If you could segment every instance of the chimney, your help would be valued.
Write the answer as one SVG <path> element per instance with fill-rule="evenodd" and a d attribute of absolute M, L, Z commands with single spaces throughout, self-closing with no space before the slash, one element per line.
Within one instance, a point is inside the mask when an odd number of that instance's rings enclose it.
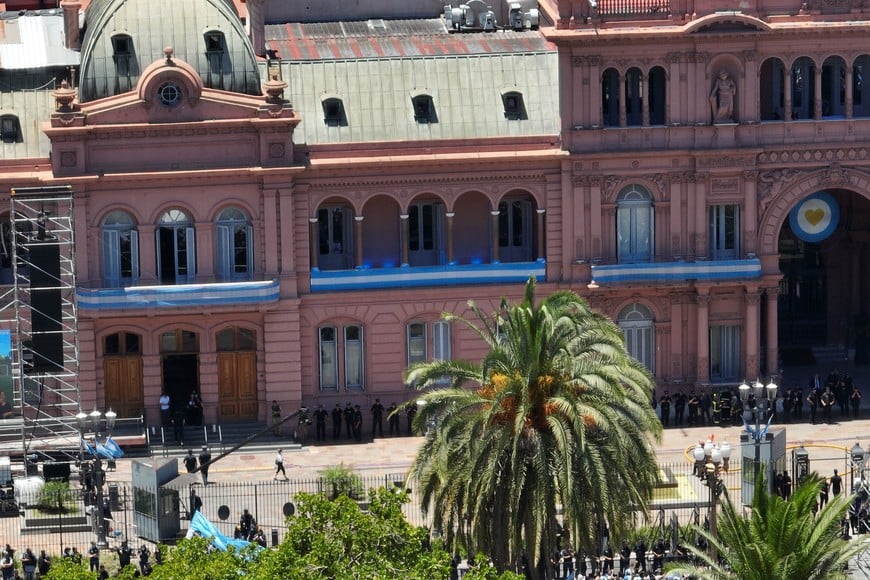
<path fill-rule="evenodd" d="M 256 56 L 261 57 L 266 57 L 265 34 L 265 13 L 266 11 L 265 0 L 247 0 L 247 19 L 249 36 Z"/>
<path fill-rule="evenodd" d="M 77 50 L 81 48 L 80 41 L 79 14 L 81 7 L 81 3 L 76 0 L 61 0 L 61 7 L 63 11 L 64 23 L 65 44 L 66 48 L 73 50 Z"/>

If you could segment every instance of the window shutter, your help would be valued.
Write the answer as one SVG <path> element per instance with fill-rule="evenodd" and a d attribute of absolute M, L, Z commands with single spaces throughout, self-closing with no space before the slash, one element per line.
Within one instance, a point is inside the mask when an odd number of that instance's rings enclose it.
<path fill-rule="evenodd" d="M 116 230 L 102 230 L 103 270 L 104 282 L 106 287 L 113 288 L 120 287 L 120 233 Z"/>

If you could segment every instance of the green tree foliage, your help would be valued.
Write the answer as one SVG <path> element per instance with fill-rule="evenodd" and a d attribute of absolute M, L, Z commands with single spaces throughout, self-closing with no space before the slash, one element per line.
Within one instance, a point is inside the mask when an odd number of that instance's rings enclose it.
<path fill-rule="evenodd" d="M 251 571 L 251 577 L 264 580 L 279 578 L 309 578 L 384 579 L 429 580 L 449 577 L 450 556 L 436 543 L 429 547 L 428 531 L 409 524 L 402 513 L 401 506 L 409 500 L 404 492 L 382 489 L 370 491 L 371 504 L 367 512 L 361 511 L 357 503 L 343 495 L 332 501 L 318 495 L 296 494 L 296 514 L 288 519 L 288 529 L 284 541 L 277 549 L 263 552 L 259 555 L 257 569 Z"/>
<path fill-rule="evenodd" d="M 701 528 L 696 529 L 720 555 L 720 561 L 714 561 L 710 555 L 693 547 L 688 548 L 705 564 L 696 568 L 674 567 L 674 571 L 704 579 L 727 580 L 831 580 L 849 578 L 844 571 L 845 564 L 859 552 L 869 548 L 863 535 L 850 543 L 841 538 L 841 522 L 855 496 L 844 494 L 836 495 L 819 511 L 816 506 L 823 479 L 814 474 L 798 488 L 789 500 L 768 493 L 762 475 L 758 479 L 749 518 L 742 517 L 739 505 L 735 506 L 726 492 L 716 536 Z"/>
<path fill-rule="evenodd" d="M 153 570 L 149 577 L 155 580 L 236 580 L 240 577 L 250 575 L 257 567 L 257 561 L 253 556 L 253 552 L 245 551 L 238 553 L 232 551 L 224 552 L 217 550 L 209 550 L 209 541 L 203 538 L 195 537 L 190 539 L 183 540 L 171 549 L 162 548 L 166 556 L 162 565 L 153 565 Z M 120 577 L 126 579 L 136 577 L 136 569 L 132 565 L 125 568 Z"/>
<path fill-rule="evenodd" d="M 364 498 L 364 487 L 361 477 L 350 468 L 349 468 L 342 463 L 335 466 L 329 466 L 318 472 L 324 483 L 324 489 L 328 499 L 333 500 L 344 494 L 354 500 L 360 500 Z"/>
<path fill-rule="evenodd" d="M 503 298 L 498 312 L 488 316 L 470 301 L 474 322 L 446 313 L 443 318 L 466 324 L 486 342 L 489 351 L 480 363 L 457 360 L 431 361 L 411 366 L 404 375 L 407 382 L 420 388 L 435 388 L 422 396 L 424 402 L 414 420 L 418 430 L 436 420 L 438 428 L 423 444 L 413 466 L 413 475 L 423 491 L 423 508 L 432 507 L 435 528 L 443 531 L 451 548 L 458 547 L 490 553 L 498 570 L 504 570 L 524 553 L 534 562 L 547 558 L 557 545 L 557 508 L 562 507 L 566 531 L 575 547 L 591 549 L 602 524 L 606 523 L 613 537 L 620 537 L 630 523 L 628 506 L 645 506 L 657 479 L 654 442 L 660 440 L 661 426 L 650 404 L 654 384 L 650 373 L 627 353 L 622 332 L 612 321 L 595 312 L 574 292 L 558 291 L 536 303 L 534 279 L 528 281 L 522 302 L 513 305 Z M 450 387 L 439 387 L 447 378 Z"/>

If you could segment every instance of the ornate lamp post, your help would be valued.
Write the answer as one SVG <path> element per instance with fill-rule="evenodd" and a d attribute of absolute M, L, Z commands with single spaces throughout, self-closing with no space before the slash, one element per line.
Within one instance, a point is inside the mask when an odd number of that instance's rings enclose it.
<path fill-rule="evenodd" d="M 852 493 L 856 493 L 856 487 L 865 482 L 864 471 L 865 467 L 866 453 L 857 441 L 850 451 L 850 458 L 852 463 L 851 478 L 851 487 Z"/>
<path fill-rule="evenodd" d="M 103 487 L 105 482 L 105 472 L 102 465 L 102 460 L 98 455 L 86 460 L 84 456 L 85 448 L 85 435 L 91 430 L 94 434 L 95 443 L 102 432 L 107 440 L 115 424 L 117 414 L 110 409 L 104 414 L 95 408 L 89 415 L 81 411 L 75 417 L 81 438 L 80 447 L 80 461 L 81 469 L 86 470 L 90 473 L 92 486 L 96 493 L 95 504 L 92 514 L 92 525 L 96 538 L 97 545 L 102 548 L 107 546 L 107 534 L 104 507 Z M 103 429 L 103 417 L 105 421 L 105 429 Z"/>
<path fill-rule="evenodd" d="M 751 388 L 746 382 L 738 386 L 739 395 L 744 407 L 743 419 L 746 430 L 753 441 L 755 449 L 754 472 L 754 481 L 757 481 L 760 470 L 760 455 L 761 443 L 764 439 L 773 418 L 772 408 L 775 403 L 778 387 L 772 380 L 765 386 L 757 379 Z M 766 411 L 771 411 L 766 421 L 762 424 L 761 417 Z M 750 404 L 750 393 L 754 395 L 754 405 L 750 408 L 746 407 Z M 749 423 L 750 416 L 754 416 L 754 427 Z"/>
<path fill-rule="evenodd" d="M 711 536 L 717 538 L 717 508 L 719 498 L 724 491 L 724 482 L 721 477 L 723 472 L 727 472 L 732 449 L 728 442 L 724 441 L 720 444 L 716 444 L 710 438 L 706 442 L 700 443 L 696 446 L 692 453 L 695 463 L 696 474 L 709 489 L 710 497 L 710 514 L 709 519 Z M 714 547 L 713 557 L 718 558 Z"/>

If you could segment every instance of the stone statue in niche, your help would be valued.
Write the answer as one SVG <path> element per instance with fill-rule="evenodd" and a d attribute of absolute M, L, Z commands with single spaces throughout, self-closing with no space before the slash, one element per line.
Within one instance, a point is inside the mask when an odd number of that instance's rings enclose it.
<path fill-rule="evenodd" d="M 723 69 L 718 73 L 718 77 L 715 81 L 709 97 L 713 119 L 713 123 L 734 123 L 733 114 L 734 99 L 736 94 L 736 84 L 731 80 L 727 71 Z"/>

